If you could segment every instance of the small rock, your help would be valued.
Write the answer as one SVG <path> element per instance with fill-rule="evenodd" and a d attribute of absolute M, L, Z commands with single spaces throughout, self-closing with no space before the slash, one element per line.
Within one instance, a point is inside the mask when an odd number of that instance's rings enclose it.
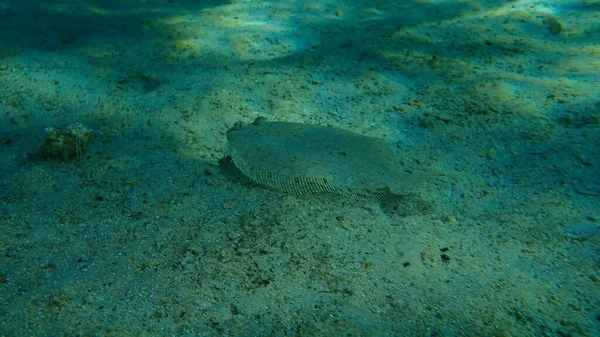
<path fill-rule="evenodd" d="M 562 25 L 558 19 L 554 17 L 552 17 L 545 20 L 544 23 L 548 29 L 549 29 L 552 34 L 556 35 L 561 33 L 563 29 Z"/>

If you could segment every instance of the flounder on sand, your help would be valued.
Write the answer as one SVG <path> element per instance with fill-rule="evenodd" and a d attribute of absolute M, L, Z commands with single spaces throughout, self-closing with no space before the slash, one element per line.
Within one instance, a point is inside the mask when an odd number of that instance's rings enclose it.
<path fill-rule="evenodd" d="M 237 168 L 253 181 L 274 189 L 301 195 L 328 192 L 359 199 L 377 199 L 387 195 L 400 195 L 414 187 L 420 179 L 403 171 L 399 166 L 399 162 L 390 145 L 386 141 L 337 128 L 308 124 L 285 122 L 269 122 L 265 117 L 259 117 L 251 124 L 237 123 L 227 133 L 228 144 L 227 153 Z"/>

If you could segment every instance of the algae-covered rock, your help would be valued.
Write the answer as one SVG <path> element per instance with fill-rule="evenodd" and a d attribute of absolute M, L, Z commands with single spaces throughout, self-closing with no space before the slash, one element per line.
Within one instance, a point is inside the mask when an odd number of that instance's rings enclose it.
<path fill-rule="evenodd" d="M 91 138 L 91 130 L 79 123 L 75 123 L 63 128 L 49 127 L 45 129 L 45 136 L 43 144 L 41 146 L 40 153 L 43 157 L 51 159 L 65 159 L 80 158 L 82 157 Z"/>

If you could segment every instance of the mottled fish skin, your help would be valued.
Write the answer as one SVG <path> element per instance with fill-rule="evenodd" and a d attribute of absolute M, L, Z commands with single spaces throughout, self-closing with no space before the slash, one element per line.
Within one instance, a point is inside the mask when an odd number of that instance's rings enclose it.
<path fill-rule="evenodd" d="M 376 199 L 391 194 L 401 194 L 403 189 L 411 187 L 414 183 L 414 179 L 399 168 L 397 158 L 388 143 L 381 139 L 365 136 L 342 129 L 309 124 L 281 122 L 269 122 L 265 117 L 257 117 L 252 124 L 237 123 L 227 132 L 228 146 L 227 152 L 240 171 L 254 181 L 268 187 L 286 192 L 302 195 L 327 192 L 339 194 L 358 199 Z"/>

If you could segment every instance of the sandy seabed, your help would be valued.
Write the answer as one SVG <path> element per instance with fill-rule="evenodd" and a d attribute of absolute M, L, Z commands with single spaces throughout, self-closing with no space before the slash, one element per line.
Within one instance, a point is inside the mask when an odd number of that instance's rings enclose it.
<path fill-rule="evenodd" d="M 190 0 L 120 1 L 0 1 L 0 336 L 600 336 L 600 44 L 600 1 L 194 1 Z M 274 120 L 329 125 L 380 138 L 393 144 L 405 170 L 428 176 L 426 186 L 397 200 L 363 201 L 332 195 L 295 196 L 255 185 L 224 160 L 225 132 L 238 121 L 250 122 L 259 115 Z M 50 126 L 63 131 L 75 122 L 92 131 L 84 152 L 50 159 L 43 150 Z"/>

